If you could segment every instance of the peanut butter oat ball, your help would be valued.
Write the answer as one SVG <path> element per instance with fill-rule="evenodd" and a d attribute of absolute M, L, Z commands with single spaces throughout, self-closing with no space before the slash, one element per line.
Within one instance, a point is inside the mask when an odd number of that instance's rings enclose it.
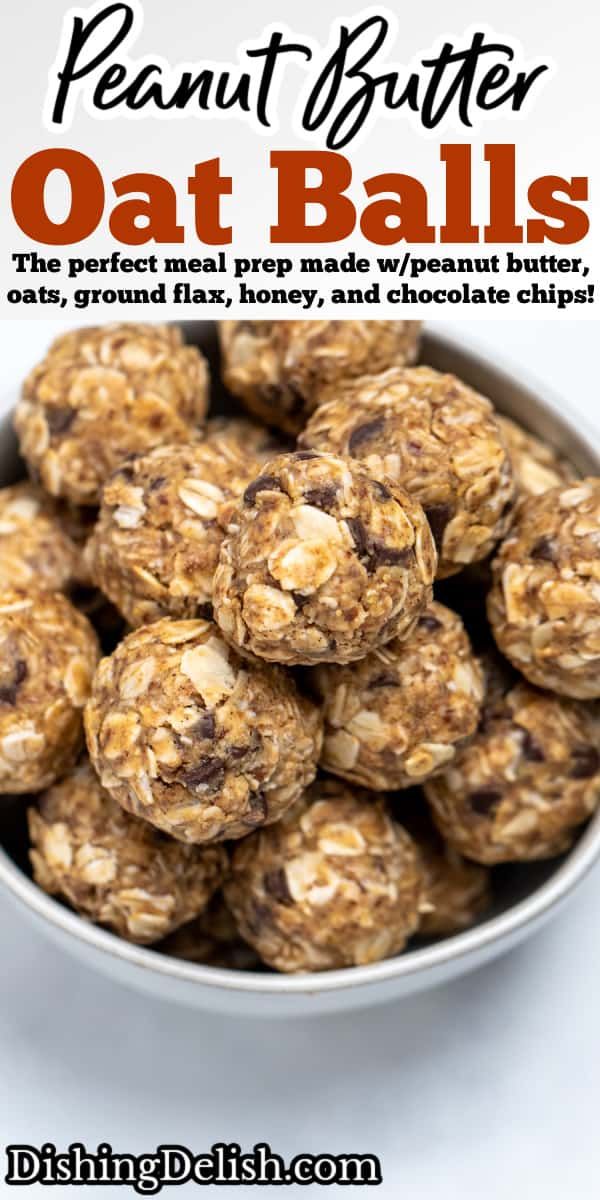
<path fill-rule="evenodd" d="M 324 769 L 351 781 L 378 790 L 407 788 L 443 770 L 477 728 L 483 694 L 483 676 L 459 616 L 433 601 L 419 618 L 409 639 L 395 639 L 358 662 L 348 665 L 322 665 L 311 676 L 324 708 L 325 730 L 321 764 Z"/>
<path fill-rule="evenodd" d="M 361 467 L 332 455 L 306 451 L 274 458 L 248 487 L 222 547 L 214 584 L 213 601 L 216 619 L 227 638 L 243 652 L 283 663 L 311 665 L 324 661 L 347 662 L 363 657 L 371 650 L 395 637 L 406 637 L 429 600 L 436 563 L 435 546 L 421 506 L 401 490 L 375 482 Z"/>
<path fill-rule="evenodd" d="M 462 932 L 472 926 L 491 907 L 490 871 L 484 866 L 468 861 L 442 839 L 433 837 L 418 839 L 425 880 L 423 901 L 419 929 L 419 934 L 425 937 L 443 937 Z"/>
<path fill-rule="evenodd" d="M 394 368 L 322 390 L 320 404 L 299 440 L 301 446 L 355 458 L 374 477 L 385 483 L 401 486 L 423 506 L 433 532 L 439 555 L 438 578 L 453 574 L 468 564 L 486 557 L 506 531 L 515 497 L 515 486 L 508 452 L 490 403 L 452 375 L 444 375 L 426 366 L 409 369 Z"/>
<path fill-rule="evenodd" d="M 27 793 L 49 786 L 74 762 L 82 743 L 82 710 L 90 691 L 91 680 L 98 658 L 98 645 L 95 633 L 87 619 L 60 593 L 5 588 L 0 594 L 0 793 Z"/>
<path fill-rule="evenodd" d="M 280 971 L 295 972 L 326 970 L 374 962 L 400 952 L 418 925 L 423 882 L 422 868 L 416 846 L 408 833 L 389 816 L 382 802 L 371 794 L 356 792 L 333 780 L 321 780 L 275 825 L 243 840 L 235 849 L 225 895 L 243 937 L 256 949 L 263 961 Z"/>
<path fill-rule="evenodd" d="M 171 934 L 159 948 L 163 954 L 198 964 L 233 970 L 261 970 L 262 964 L 253 948 L 241 938 L 231 912 L 224 899 L 222 892 L 218 892 L 201 915 Z"/>
<path fill-rule="evenodd" d="M 508 449 L 515 478 L 520 495 L 538 495 L 551 488 L 575 480 L 576 474 L 574 468 L 549 445 L 527 431 L 511 419 L 497 414 L 496 418 Z"/>
<path fill-rule="evenodd" d="M 56 507 L 45 499 L 41 490 L 31 483 L 23 482 L 0 490 L 0 589 L 19 587 L 59 591 L 70 588 L 81 576 L 81 550 L 69 536 L 58 517 Z"/>
<path fill-rule="evenodd" d="M 99 520 L 86 548 L 86 558 L 92 578 L 133 627 L 151 622 L 163 616 L 194 617 L 210 610 L 214 574 L 223 537 L 238 498 L 260 468 L 256 459 L 223 434 L 181 445 L 162 446 L 119 467 L 104 487 Z"/>
<path fill-rule="evenodd" d="M 524 500 L 520 505 L 511 533 L 502 544 L 493 564 L 493 584 L 488 597 L 488 616 L 496 642 L 502 652 L 532 684 L 578 699 L 600 698 L 600 479 L 588 478 L 572 485 L 555 488 Z"/>
<path fill-rule="evenodd" d="M 242 400 L 248 410 L 267 423 L 292 433 L 298 433 L 316 405 L 317 392 L 324 384 L 333 384 L 365 374 L 416 361 L 421 322 L 409 321 L 300 320 L 296 321 L 245 321 L 220 323 L 223 378 L 230 391 Z"/>
<path fill-rule="evenodd" d="M 206 363 L 196 348 L 182 345 L 180 333 L 173 327 L 119 324 L 79 330 L 59 338 L 26 380 L 13 417 L 22 452 L 31 473 L 51 494 L 84 505 L 98 505 L 102 484 L 124 459 L 166 442 L 188 442 L 194 424 L 206 415 L 208 380 Z"/>
<path fill-rule="evenodd" d="M 593 813 L 600 799 L 600 718 L 595 707 L 549 695 L 524 683 L 497 676 L 489 684 L 482 722 L 474 739 L 460 751 L 447 771 L 423 785 L 437 826 L 445 840 L 464 856 L 484 864 L 545 859 L 569 849 L 577 827 Z"/>
<path fill-rule="evenodd" d="M 258 826 L 277 820 L 314 777 L 323 734 L 317 708 L 299 694 L 292 680 L 272 665 L 243 663 L 222 639 L 216 627 L 205 620 L 162 620 L 128 634 L 111 656 L 100 661 L 85 718 L 89 754 L 103 785 L 124 808 L 184 842 L 201 843 L 241 837 Z"/>
<path fill-rule="evenodd" d="M 108 927 L 125 939 L 142 944 L 155 942 L 202 912 L 224 877 L 229 862 L 223 847 L 192 847 L 173 840 L 125 812 L 103 788 L 86 760 L 41 796 L 37 808 L 30 808 L 28 816 L 32 847 L 30 855 L 36 882 L 48 893 L 62 895 L 83 916 Z"/>

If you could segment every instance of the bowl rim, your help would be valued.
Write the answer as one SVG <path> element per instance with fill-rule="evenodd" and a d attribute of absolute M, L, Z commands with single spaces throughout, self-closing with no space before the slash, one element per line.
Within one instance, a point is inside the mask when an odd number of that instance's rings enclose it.
<path fill-rule="evenodd" d="M 450 962 L 471 956 L 478 960 L 488 947 L 510 943 L 525 927 L 539 923 L 578 885 L 600 856 L 600 809 L 552 875 L 527 897 L 468 930 L 379 962 L 322 972 L 293 975 L 238 971 L 199 964 L 157 953 L 153 948 L 135 945 L 90 922 L 42 891 L 0 846 L 0 883 L 16 901 L 32 911 L 42 921 L 48 921 L 57 931 L 106 956 L 183 984 L 193 984 L 216 991 L 277 995 L 311 995 L 371 986 L 442 968 Z M 521 393 L 530 394 L 539 410 L 570 428 L 600 465 L 600 437 L 585 418 L 574 412 L 555 391 L 538 382 L 530 372 L 499 361 L 495 354 L 470 339 L 467 347 L 427 329 L 426 342 L 441 352 L 459 353 L 474 371 L 492 372 L 499 387 L 513 388 L 516 382 Z M 0 411 L 6 414 L 13 405 L 7 403 Z"/>

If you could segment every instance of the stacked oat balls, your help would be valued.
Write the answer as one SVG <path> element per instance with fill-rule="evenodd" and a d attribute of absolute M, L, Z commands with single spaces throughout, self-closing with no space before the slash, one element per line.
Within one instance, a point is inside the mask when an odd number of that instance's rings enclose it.
<path fill-rule="evenodd" d="M 14 421 L 30 479 L 0 492 L 0 791 L 27 797 L 32 867 L 38 885 L 123 938 L 198 962 L 229 968 L 308 972 L 369 963 L 399 953 L 412 936 L 441 937 L 466 929 L 491 908 L 494 865 L 545 858 L 565 852 L 600 800 L 599 716 L 600 676 L 600 479 L 582 479 L 548 447 L 502 416 L 466 383 L 417 362 L 420 330 L 414 321 L 225 322 L 220 329 L 222 380 L 247 413 L 208 419 L 210 382 L 205 358 L 172 327 L 132 324 L 84 329 L 59 337 L 25 383 Z"/>

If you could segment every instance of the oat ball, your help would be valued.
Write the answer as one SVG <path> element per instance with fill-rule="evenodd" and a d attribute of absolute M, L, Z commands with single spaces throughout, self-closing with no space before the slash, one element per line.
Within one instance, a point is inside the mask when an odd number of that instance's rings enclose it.
<path fill-rule="evenodd" d="M 220 441 L 224 437 L 234 442 L 246 454 L 252 454 L 258 464 L 257 470 L 272 457 L 294 448 L 294 438 L 288 438 L 252 420 L 241 417 L 215 417 L 207 421 L 204 431 L 204 438 L 211 443 L 213 439 Z"/>
<path fill-rule="evenodd" d="M 82 743 L 82 710 L 90 691 L 91 680 L 98 658 L 97 638 L 89 622 L 61 593 L 5 588 L 0 594 L 0 793 L 28 793 L 49 786 L 74 762 Z"/>
<path fill-rule="evenodd" d="M 201 915 L 171 934 L 159 948 L 162 953 L 197 964 L 232 970 L 261 970 L 262 964 L 253 948 L 241 938 L 232 914 L 225 901 L 222 892 L 218 892 Z"/>
<path fill-rule="evenodd" d="M 363 657 L 371 650 L 393 638 L 406 636 L 430 599 L 436 564 L 435 546 L 422 508 L 403 491 L 374 481 L 361 467 L 332 455 L 307 451 L 274 458 L 248 487 L 223 545 L 214 583 L 213 602 L 216 619 L 227 638 L 243 652 L 279 662 L 310 665 L 325 661 L 347 662 Z"/>
<path fill-rule="evenodd" d="M 435 539 L 439 555 L 438 578 L 453 574 L 468 564 L 486 557 L 507 528 L 516 493 L 508 451 L 489 402 L 458 379 L 424 366 L 411 369 L 394 368 L 324 390 L 320 405 L 299 440 L 300 446 L 352 457 L 381 482 L 402 486 L 423 506 Z"/>
<path fill-rule="evenodd" d="M 589 478 L 568 486 L 555 488 L 521 502 L 511 533 L 502 544 L 493 564 L 493 584 L 488 597 L 488 616 L 496 642 L 502 652 L 533 684 L 578 699 L 600 698 L 600 478 Z"/>
<path fill-rule="evenodd" d="M 520 495 L 537 495 L 560 484 L 573 481 L 576 477 L 575 469 L 550 446 L 507 417 L 497 414 L 496 418 L 508 449 L 513 471 Z"/>
<path fill-rule="evenodd" d="M 545 859 L 569 849 L 577 826 L 589 817 L 600 801 L 600 717 L 595 707 L 543 693 L 525 683 L 497 675 L 488 687 L 482 722 L 474 739 L 462 749 L 446 772 L 423 785 L 440 833 L 459 853 L 484 864 Z"/>
<path fill-rule="evenodd" d="M 318 390 L 325 384 L 333 384 L 395 365 L 414 362 L 418 351 L 420 323 L 415 321 L 298 320 L 294 321 L 254 321 L 220 322 L 223 379 L 230 391 L 242 400 L 247 409 L 266 423 L 292 433 L 298 433 L 316 406 Z"/>
<path fill-rule="evenodd" d="M 55 591 L 67 590 L 81 578 L 81 551 L 66 531 L 57 514 L 56 506 L 45 499 L 41 490 L 27 481 L 0 489 L 0 590 L 16 587 Z"/>
<path fill-rule="evenodd" d="M 321 767 L 350 781 L 379 790 L 407 788 L 443 770 L 477 728 L 483 694 L 483 677 L 459 615 L 433 601 L 418 619 L 409 639 L 395 639 L 358 662 L 348 665 L 322 665 L 310 676 L 323 707 L 325 730 Z"/>
<path fill-rule="evenodd" d="M 119 324 L 79 330 L 59 338 L 27 378 L 13 417 L 22 452 L 31 474 L 53 495 L 83 505 L 99 504 L 101 485 L 124 459 L 166 442 L 188 442 L 193 425 L 204 417 L 207 405 L 208 377 L 205 361 L 196 348 L 182 345 L 180 332 L 173 327 Z"/>
<path fill-rule="evenodd" d="M 471 927 L 491 906 L 490 870 L 483 866 L 469 861 L 441 839 L 432 836 L 418 841 L 425 877 L 424 896 L 418 933 L 425 937 L 443 937 L 459 933 Z"/>
<path fill-rule="evenodd" d="M 224 891 L 241 933 L 268 965 L 285 972 L 319 971 L 369 963 L 398 953 L 418 926 L 423 882 L 422 868 L 416 846 L 408 833 L 389 816 L 382 802 L 370 793 L 355 792 L 334 780 L 320 780 L 275 826 L 259 831 L 238 844 L 234 852 L 231 872 Z"/>
<path fill-rule="evenodd" d="M 85 715 L 89 754 L 103 784 L 124 808 L 182 841 L 198 843 L 241 837 L 256 827 L 277 820 L 314 777 L 322 736 L 319 709 L 299 694 L 292 680 L 276 667 L 242 662 L 209 621 L 164 619 L 128 634 L 110 657 L 101 660 Z"/>
<path fill-rule="evenodd" d="M 191 617 L 210 614 L 213 580 L 221 543 L 237 499 L 260 468 L 256 460 L 223 434 L 207 440 L 199 439 L 187 445 L 162 446 L 119 467 L 104 487 L 99 520 L 86 548 L 86 559 L 92 578 L 133 627 L 151 622 L 164 616 Z"/>
<path fill-rule="evenodd" d="M 82 763 L 40 797 L 37 808 L 30 808 L 28 818 L 32 847 L 30 854 L 35 880 L 48 893 L 64 896 L 79 914 L 107 927 L 128 940 L 142 944 L 155 942 L 200 913 L 224 878 L 229 861 L 223 847 L 194 847 L 173 840 L 125 812 L 101 785 L 87 761 Z"/>

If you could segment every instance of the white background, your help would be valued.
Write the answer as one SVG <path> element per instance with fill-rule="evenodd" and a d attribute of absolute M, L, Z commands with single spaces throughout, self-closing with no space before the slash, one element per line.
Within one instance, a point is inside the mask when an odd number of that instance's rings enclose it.
<path fill-rule="evenodd" d="M 597 1200 L 599 1194 L 600 1028 L 600 871 L 595 870 L 559 917 L 535 938 L 495 964 L 444 988 L 383 1008 L 343 1016 L 282 1023 L 226 1019 L 177 1008 L 125 990 L 63 955 L 0 895 L 0 957 L 3 973 L 0 1007 L 0 1142 L 67 1143 L 78 1139 L 92 1146 L 105 1139 L 120 1151 L 152 1151 L 159 1142 L 181 1142 L 199 1152 L 218 1140 L 239 1141 L 246 1148 L 263 1139 L 285 1157 L 301 1152 L 372 1152 L 381 1156 L 385 1183 L 375 1194 L 390 1200 Z M 600 428 L 596 389 L 597 326 L 574 324 L 464 324 L 439 327 L 469 343 L 479 343 L 534 372 Z M 14 386 L 56 330 L 48 325 L 0 325 L 2 386 Z M 214 1193 L 224 1198 L 257 1194 L 257 1190 L 225 1187 Z M 23 1194 L 72 1196 L 72 1191 L 33 1189 Z M 96 1194 L 124 1200 L 124 1189 L 109 1188 Z M 190 1187 L 168 1191 L 173 1196 L 202 1193 Z M 324 1194 L 349 1194 L 340 1187 Z"/>

